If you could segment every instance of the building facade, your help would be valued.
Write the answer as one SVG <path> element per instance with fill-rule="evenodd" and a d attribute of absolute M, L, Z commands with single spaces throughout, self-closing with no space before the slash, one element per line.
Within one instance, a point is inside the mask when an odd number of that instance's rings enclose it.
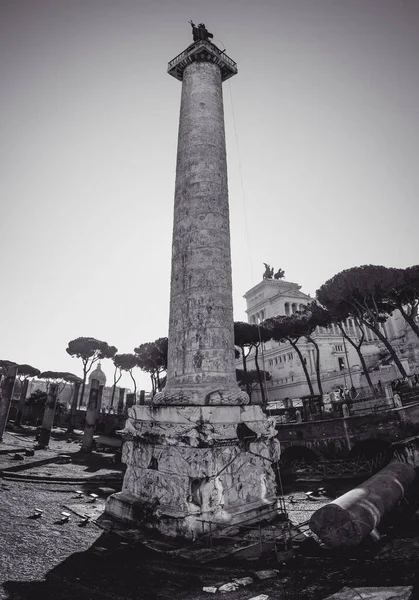
<path fill-rule="evenodd" d="M 353 384 L 357 389 L 368 386 L 356 350 L 342 335 L 338 326 L 334 324 L 326 328 L 320 326 L 312 336 L 320 349 L 320 363 L 323 392 L 333 391 L 341 386 L 350 388 Z M 309 394 L 309 389 L 300 359 L 294 348 L 288 343 L 270 341 L 263 344 L 259 356 L 259 366 L 271 374 L 272 380 L 265 383 L 269 402 L 288 398 L 297 398 Z M 275 316 L 294 314 L 312 301 L 312 297 L 302 292 L 300 285 L 285 280 L 265 279 L 245 293 L 247 319 L 249 323 L 256 324 Z M 397 310 L 380 328 L 396 350 L 407 372 L 416 372 L 419 360 L 419 340 Z M 367 365 L 371 372 L 373 383 L 397 376 L 395 369 L 388 368 L 388 353 L 383 344 L 371 330 L 365 327 L 364 332 L 365 340 L 361 349 Z M 306 364 L 315 393 L 318 393 L 314 345 L 303 338 L 297 343 Z M 361 333 L 353 319 L 349 318 L 343 325 L 347 334 L 354 339 L 358 339 Z M 248 369 L 256 368 L 251 353 L 248 359 Z M 242 368 L 241 359 L 236 364 L 237 368 Z"/>

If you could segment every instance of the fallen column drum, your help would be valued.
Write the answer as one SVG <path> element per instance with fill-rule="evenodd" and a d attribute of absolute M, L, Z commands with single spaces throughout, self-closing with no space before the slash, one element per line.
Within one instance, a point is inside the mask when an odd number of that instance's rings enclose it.
<path fill-rule="evenodd" d="M 372 477 L 357 487 L 317 510 L 310 519 L 310 529 L 330 548 L 346 548 L 356 546 L 377 527 L 384 515 L 397 505 L 415 479 L 416 473 L 413 467 L 407 464 L 395 461 L 389 464 Z"/>

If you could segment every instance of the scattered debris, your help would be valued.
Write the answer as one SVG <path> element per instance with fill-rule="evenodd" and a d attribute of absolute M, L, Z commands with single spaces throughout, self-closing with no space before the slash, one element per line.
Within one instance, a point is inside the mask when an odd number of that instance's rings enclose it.
<path fill-rule="evenodd" d="M 228 582 L 230 583 L 227 583 L 218 588 L 218 591 L 223 593 L 224 592 L 228 592 L 237 590 L 240 587 L 238 583 L 232 582 Z"/>
<path fill-rule="evenodd" d="M 344 587 L 338 592 L 326 598 L 325 600 L 356 600 L 359 598 L 368 598 L 368 600 L 410 600 L 413 592 L 413 586 L 396 586 L 394 587 L 358 587 L 354 588 L 350 587 Z"/>
<path fill-rule="evenodd" d="M 268 600 L 269 596 L 265 594 L 261 594 L 255 597 L 250 598 L 249 600 Z"/>
<path fill-rule="evenodd" d="M 34 512 L 31 516 L 31 518 L 40 518 L 43 514 L 43 510 L 41 509 L 36 508 L 35 507 Z"/>
<path fill-rule="evenodd" d="M 67 455 L 62 455 L 58 456 L 55 462 L 58 464 L 66 464 L 71 463 L 71 456 Z"/>
<path fill-rule="evenodd" d="M 62 524 L 69 522 L 70 518 L 70 513 L 62 511 L 61 514 L 62 518 L 61 519 L 61 523 L 64 523 Z"/>
<path fill-rule="evenodd" d="M 77 496 L 77 497 L 81 499 L 84 495 L 84 492 L 81 490 L 76 490 L 75 493 Z"/>
<path fill-rule="evenodd" d="M 88 515 L 83 515 L 82 518 L 81 522 L 79 523 L 79 527 L 86 527 L 90 522 L 90 516 Z"/>
<path fill-rule="evenodd" d="M 16 453 L 15 455 L 14 453 L 13 460 L 24 460 L 24 456 L 20 454 Z"/>
<path fill-rule="evenodd" d="M 98 497 L 98 495 L 94 493 L 90 493 L 92 494 L 89 494 L 92 503 L 96 502 L 96 501 Z"/>
<path fill-rule="evenodd" d="M 275 569 L 271 570 L 263 570 L 255 572 L 254 574 L 257 579 L 262 580 L 277 577 L 279 571 Z"/>
<path fill-rule="evenodd" d="M 29 457 L 33 457 L 35 454 L 35 453 L 34 449 L 26 449 L 25 452 L 25 456 Z"/>
<path fill-rule="evenodd" d="M 250 577 L 245 577 L 241 578 L 237 578 L 233 579 L 233 582 L 238 584 L 240 586 L 246 586 L 251 584 L 254 580 Z"/>
<path fill-rule="evenodd" d="M 108 496 L 116 492 L 116 489 L 111 487 L 99 487 L 98 490 L 103 496 Z"/>
<path fill-rule="evenodd" d="M 206 586 L 202 588 L 203 591 L 209 593 L 215 593 L 217 592 L 217 588 L 213 586 Z"/>
<path fill-rule="evenodd" d="M 101 554 L 105 552 L 107 552 L 107 548 L 99 546 L 95 546 L 91 549 L 96 553 L 97 553 Z"/>

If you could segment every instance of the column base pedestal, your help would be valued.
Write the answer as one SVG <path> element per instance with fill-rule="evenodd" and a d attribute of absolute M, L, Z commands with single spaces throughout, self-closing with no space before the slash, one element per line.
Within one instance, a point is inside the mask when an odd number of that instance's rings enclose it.
<path fill-rule="evenodd" d="M 178 536 L 193 539 L 210 528 L 269 520 L 277 515 L 276 484 L 272 463 L 279 459 L 279 445 L 273 420 L 266 417 L 259 406 L 134 406 L 129 411 L 129 416 L 123 435 L 124 439 L 122 461 L 127 464 L 122 492 L 112 495 L 107 501 L 105 512 L 114 518 L 158 531 L 167 536 Z"/>
<path fill-rule="evenodd" d="M 144 506 L 144 501 L 139 500 L 133 493 L 122 491 L 109 497 L 106 503 L 106 514 L 117 520 L 136 526 L 155 530 L 166 536 L 194 539 L 200 535 L 209 531 L 211 525 L 211 531 L 230 526 L 248 525 L 274 519 L 278 514 L 277 497 L 266 499 L 263 503 L 255 502 L 232 509 L 219 511 L 215 514 L 211 512 L 192 514 L 167 506 L 160 506 L 154 519 L 144 521 L 144 515 L 148 508 Z"/>

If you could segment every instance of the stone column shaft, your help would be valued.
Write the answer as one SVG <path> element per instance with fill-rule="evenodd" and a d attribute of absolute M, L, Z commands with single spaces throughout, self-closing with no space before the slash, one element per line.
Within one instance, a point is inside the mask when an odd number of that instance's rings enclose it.
<path fill-rule="evenodd" d="M 86 413 L 86 418 L 84 431 L 81 450 L 85 452 L 91 452 L 93 448 L 93 438 L 94 430 L 98 416 L 99 389 L 100 385 L 98 380 L 93 379 L 91 380 L 89 398 Z"/>
<path fill-rule="evenodd" d="M 6 377 L 4 377 L 1 383 L 0 411 L 0 442 L 2 442 L 4 433 L 8 419 L 9 412 L 16 378 L 18 369 L 18 367 L 12 367 L 8 369 Z"/>
<path fill-rule="evenodd" d="M 14 422 L 14 426 L 19 427 L 21 423 L 24 408 L 26 400 L 28 387 L 29 383 L 29 381 L 27 378 L 23 380 L 21 390 L 18 408 Z"/>
<path fill-rule="evenodd" d="M 76 418 L 78 405 L 78 401 L 80 389 L 80 383 L 75 383 L 74 386 L 72 399 L 70 411 L 70 419 L 68 431 L 73 431 L 76 424 Z"/>
<path fill-rule="evenodd" d="M 237 387 L 235 371 L 231 265 L 227 173 L 221 70 L 216 64 L 209 62 L 195 62 L 186 67 L 183 77 L 178 144 L 174 214 L 167 383 L 162 393 L 155 396 L 154 404 L 246 404 L 247 396 Z"/>
<path fill-rule="evenodd" d="M 125 417 L 129 416 L 128 415 L 128 411 L 135 403 L 135 394 L 131 393 L 130 393 L 126 395 L 125 413 Z"/>
<path fill-rule="evenodd" d="M 49 386 L 48 391 L 47 398 L 44 410 L 43 419 L 42 423 L 39 437 L 38 441 L 39 445 L 46 448 L 49 444 L 51 432 L 53 425 L 56 408 L 57 399 L 58 395 L 59 385 L 52 382 Z"/>
<path fill-rule="evenodd" d="M 121 415 L 124 409 L 124 402 L 125 388 L 120 388 L 119 391 L 119 395 L 117 409 L 117 413 Z"/>

